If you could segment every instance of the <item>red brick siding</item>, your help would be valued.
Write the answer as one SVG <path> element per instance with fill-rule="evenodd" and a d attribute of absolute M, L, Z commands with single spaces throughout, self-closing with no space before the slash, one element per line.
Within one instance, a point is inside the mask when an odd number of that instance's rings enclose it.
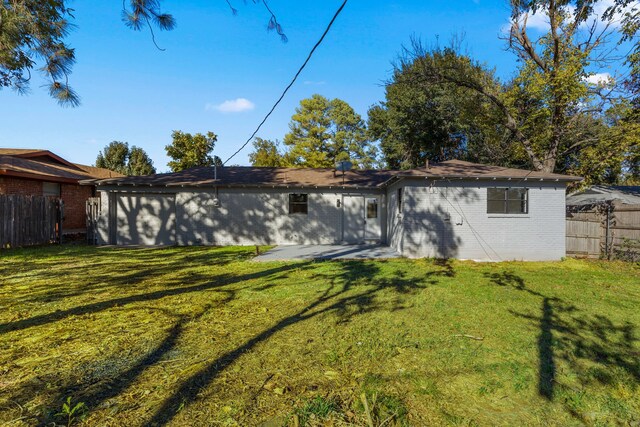
<path fill-rule="evenodd" d="M 91 197 L 93 188 L 89 186 L 83 186 L 72 184 L 62 184 L 61 191 L 61 197 L 64 202 L 64 207 L 65 219 L 63 225 L 67 230 L 72 229 L 84 229 L 86 225 L 86 200 Z"/>
<path fill-rule="evenodd" d="M 73 229 L 84 229 L 85 225 L 86 199 L 92 196 L 93 188 L 89 186 L 82 186 L 75 184 L 61 184 L 61 197 L 65 204 L 65 220 L 63 224 L 64 229 L 68 230 Z M 42 181 L 11 177 L 0 177 L 0 194 L 43 195 L 43 190 Z"/>
<path fill-rule="evenodd" d="M 43 190 L 41 181 L 10 177 L 0 177 L 0 194 L 13 194 L 36 195 L 42 195 Z"/>

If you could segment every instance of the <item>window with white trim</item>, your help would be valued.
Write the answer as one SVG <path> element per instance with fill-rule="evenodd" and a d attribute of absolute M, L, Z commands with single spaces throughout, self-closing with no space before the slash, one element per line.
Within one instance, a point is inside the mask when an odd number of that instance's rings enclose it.
<path fill-rule="evenodd" d="M 528 189 L 524 188 L 487 188 L 487 214 L 528 214 Z"/>

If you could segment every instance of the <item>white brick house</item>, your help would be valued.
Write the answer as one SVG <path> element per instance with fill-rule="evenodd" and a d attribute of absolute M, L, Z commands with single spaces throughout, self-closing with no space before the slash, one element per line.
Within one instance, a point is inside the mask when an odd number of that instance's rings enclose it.
<path fill-rule="evenodd" d="M 125 245 L 198 245 L 320 244 L 377 242 L 391 246 L 407 257 L 443 257 L 483 260 L 555 260 L 565 256 L 565 185 L 580 178 L 569 176 L 482 165 L 459 161 L 447 161 L 430 167 L 403 171 L 350 171 L 344 174 L 330 169 L 307 169 L 230 167 L 218 168 L 215 180 L 213 168 L 197 168 L 176 173 L 86 181 L 97 186 L 101 199 L 99 226 L 100 243 Z"/>

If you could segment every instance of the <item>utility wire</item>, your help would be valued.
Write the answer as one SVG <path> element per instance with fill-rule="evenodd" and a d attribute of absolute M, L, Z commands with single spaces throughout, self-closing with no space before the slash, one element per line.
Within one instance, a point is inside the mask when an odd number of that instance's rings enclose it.
<path fill-rule="evenodd" d="M 348 0 L 344 0 L 343 2 L 334 15 L 320 38 L 309 53 L 306 59 L 286 88 L 284 90 L 281 95 L 256 129 L 242 146 L 221 164 L 223 166 L 246 147 L 256 135 L 267 120 L 274 111 L 289 90 L 293 85 L 310 60 L 315 51 L 321 44 L 331 28 L 333 24 L 346 5 Z"/>

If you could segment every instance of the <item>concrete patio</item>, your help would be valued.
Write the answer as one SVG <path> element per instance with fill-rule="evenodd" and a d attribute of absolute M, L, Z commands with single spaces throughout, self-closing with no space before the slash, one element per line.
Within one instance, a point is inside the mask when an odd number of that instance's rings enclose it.
<path fill-rule="evenodd" d="M 333 259 L 379 259 L 398 258 L 402 255 L 395 250 L 387 246 L 373 244 L 353 245 L 338 245 L 284 245 L 278 246 L 252 259 L 255 261 L 277 261 L 300 260 L 309 260 L 318 259 L 322 260 Z"/>

